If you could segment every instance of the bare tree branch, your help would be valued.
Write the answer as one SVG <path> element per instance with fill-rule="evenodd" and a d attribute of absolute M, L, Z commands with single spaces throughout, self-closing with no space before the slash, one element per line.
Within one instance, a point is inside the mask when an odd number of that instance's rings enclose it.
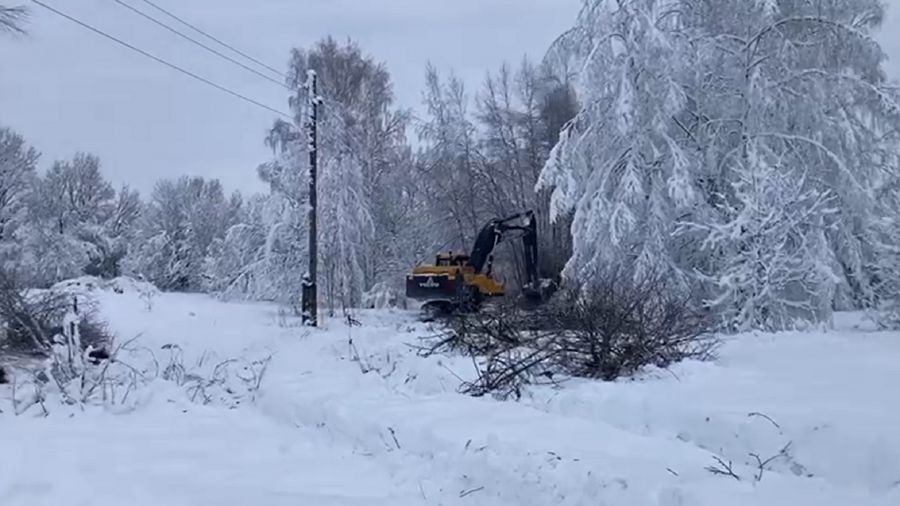
<path fill-rule="evenodd" d="M 792 441 L 786 444 L 777 454 L 770 457 L 763 461 L 758 454 L 754 453 L 748 454 L 757 461 L 758 470 L 753 479 L 757 482 L 761 482 L 764 472 L 769 464 L 780 458 L 790 459 L 789 449 L 792 445 Z"/>
<path fill-rule="evenodd" d="M 726 463 L 722 459 L 717 456 L 713 456 L 716 462 L 716 465 L 707 466 L 705 469 L 715 475 L 729 476 L 740 482 L 741 478 L 733 471 L 733 463 L 730 461 Z"/>
<path fill-rule="evenodd" d="M 773 420 L 773 419 L 766 415 L 762 413 L 758 412 L 752 412 L 748 414 L 748 418 L 757 417 L 761 417 L 769 421 L 775 427 L 780 430 L 781 429 L 780 425 Z"/>

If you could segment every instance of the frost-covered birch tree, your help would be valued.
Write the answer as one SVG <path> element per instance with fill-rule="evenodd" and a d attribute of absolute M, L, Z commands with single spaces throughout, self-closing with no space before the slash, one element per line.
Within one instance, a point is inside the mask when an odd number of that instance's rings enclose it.
<path fill-rule="evenodd" d="M 289 101 L 295 117 L 293 122 L 278 121 L 270 132 L 268 143 L 274 148 L 275 160 L 263 166 L 261 176 L 269 183 L 273 195 L 286 200 L 281 223 L 290 223 L 298 245 L 296 266 L 305 270 L 307 263 L 305 256 L 308 148 L 305 134 L 310 102 L 306 83 L 308 70 L 316 71 L 319 82 L 318 142 L 319 158 L 319 241 L 320 289 L 325 304 L 333 309 L 360 305 L 364 293 L 380 282 L 401 283 L 396 260 L 390 252 L 408 253 L 397 248 L 412 231 L 402 226 L 405 215 L 397 212 L 409 207 L 403 201 L 403 184 L 397 184 L 412 167 L 405 138 L 408 113 L 393 108 L 393 94 L 389 75 L 383 66 L 364 54 L 355 43 L 340 44 L 327 37 L 307 51 L 296 49 L 292 52 L 287 84 L 296 91 Z M 300 282 L 294 286 L 299 296 Z"/>
<path fill-rule="evenodd" d="M 579 19 L 579 45 L 585 56 L 580 77 L 581 111 L 563 130 L 561 139 L 554 149 L 538 183 L 538 188 L 553 188 L 552 212 L 555 217 L 573 211 L 573 255 L 564 276 L 589 282 L 610 266 L 626 267 L 639 277 L 651 272 L 664 271 L 685 283 L 686 273 L 678 261 L 671 235 L 673 217 L 700 205 L 692 174 L 696 164 L 696 152 L 684 148 L 684 133 L 673 119 L 681 115 L 689 101 L 681 84 L 683 75 L 690 66 L 690 39 L 682 20 L 671 12 L 673 2 L 661 1 L 586 2 Z"/>
<path fill-rule="evenodd" d="M 701 87 L 706 96 L 730 106 L 712 117 L 732 126 L 726 131 L 731 138 L 714 137 L 720 176 L 730 181 L 729 170 L 739 174 L 755 163 L 754 154 L 768 153 L 779 158 L 779 176 L 788 187 L 787 174 L 802 175 L 809 190 L 833 196 L 834 212 L 821 222 L 821 230 L 816 232 L 820 255 L 785 275 L 797 277 L 817 265 L 820 271 L 827 268 L 828 274 L 819 276 L 819 284 L 808 291 L 810 300 L 817 294 L 836 294 L 816 314 L 825 319 L 835 304 L 845 307 L 871 307 L 879 297 L 872 272 L 880 260 L 873 255 L 872 239 L 866 232 L 867 224 L 879 221 L 886 209 L 874 206 L 873 190 L 882 180 L 895 178 L 897 165 L 884 155 L 896 148 L 897 104 L 885 86 L 881 66 L 884 56 L 871 34 L 883 15 L 879 2 L 824 1 L 813 4 L 793 2 L 752 2 L 729 6 L 736 11 L 722 15 L 731 25 L 714 39 L 707 37 L 708 50 L 723 52 L 734 69 L 722 85 Z M 788 296 L 781 301 L 773 300 L 763 311 L 773 312 L 797 304 Z M 753 241 L 752 237 L 739 237 L 736 241 L 744 252 Z M 816 213 L 808 213 L 810 226 L 817 222 Z M 744 22 L 735 21 L 734 12 L 743 14 Z M 762 290 L 758 285 L 747 290 Z"/>
<path fill-rule="evenodd" d="M 463 82 L 452 74 L 445 82 L 434 67 L 429 66 L 426 71 L 426 87 L 424 99 L 429 116 L 418 127 L 419 140 L 424 146 L 418 157 L 418 177 L 424 186 L 429 210 L 428 217 L 431 229 L 439 233 L 433 239 L 436 248 L 443 249 L 465 250 L 472 244 L 479 229 L 487 220 L 494 217 L 491 211 L 491 196 L 487 191 L 492 185 L 482 163 L 482 156 L 477 147 L 476 129 L 468 113 L 468 97 Z"/>
<path fill-rule="evenodd" d="M 883 18 L 883 6 L 877 1 L 824 0 L 820 2 L 765 0 L 706 2 L 690 0 L 623 1 L 587 0 L 576 27 L 563 37 L 564 46 L 583 60 L 578 89 L 586 96 L 581 112 L 567 128 L 542 176 L 542 184 L 552 187 L 557 210 L 574 210 L 575 253 L 567 274 L 581 279 L 611 264 L 664 269 L 686 280 L 699 279 L 731 328 L 779 327 L 797 319 L 826 320 L 833 307 L 871 307 L 886 296 L 885 281 L 897 278 L 892 258 L 877 251 L 892 251 L 894 240 L 881 228 L 895 220 L 894 211 L 874 198 L 896 181 L 898 107 L 881 71 L 884 55 L 871 34 Z M 623 131 L 633 140 L 623 145 Z"/>
<path fill-rule="evenodd" d="M 837 211 L 833 195 L 810 184 L 806 174 L 795 174 L 784 166 L 780 157 L 770 152 L 761 153 L 750 147 L 747 163 L 735 169 L 732 190 L 735 202 L 725 210 L 731 219 L 723 223 L 689 224 L 705 234 L 700 251 L 710 253 L 724 250 L 724 260 L 715 275 L 709 279 L 718 295 L 710 304 L 719 310 L 725 328 L 732 331 L 763 329 L 771 331 L 788 328 L 810 321 L 827 321 L 831 312 L 837 278 L 834 269 L 834 258 L 826 237 Z"/>
<path fill-rule="evenodd" d="M 27 207 L 36 179 L 36 165 L 40 155 L 34 148 L 27 146 L 23 137 L 7 128 L 0 128 L 0 266 L 11 268 L 11 264 L 21 253 L 20 242 L 16 240 L 18 231 L 27 218 Z"/>
<path fill-rule="evenodd" d="M 248 199 L 238 219 L 214 245 L 214 253 L 207 267 L 210 280 L 209 290 L 227 297 L 240 297 L 289 303 L 289 297 L 295 295 L 305 269 L 306 249 L 305 232 L 305 222 L 291 222 L 290 219 L 300 217 L 299 213 L 289 211 L 290 205 L 287 200 L 278 195 L 253 195 Z"/>

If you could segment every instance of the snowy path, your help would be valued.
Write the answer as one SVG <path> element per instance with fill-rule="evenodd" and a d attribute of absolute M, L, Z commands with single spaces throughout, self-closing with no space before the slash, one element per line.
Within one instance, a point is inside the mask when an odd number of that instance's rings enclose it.
<path fill-rule="evenodd" d="M 614 504 L 674 506 L 766 504 L 877 505 L 900 504 L 900 410 L 894 390 L 900 382 L 900 336 L 852 330 L 816 335 L 747 336 L 727 346 L 717 364 L 681 364 L 672 373 L 656 372 L 637 381 L 620 383 L 571 382 L 561 390 L 539 389 L 520 403 L 468 398 L 455 393 L 459 378 L 472 376 L 472 362 L 461 358 L 418 358 L 406 345 L 429 332 L 404 313 L 373 312 L 362 315 L 363 327 L 350 328 L 332 319 L 326 329 L 309 332 L 265 304 L 225 304 L 202 296 L 164 295 L 149 313 L 133 294 L 103 294 L 103 308 L 121 338 L 141 334 L 141 342 L 152 348 L 177 342 L 191 358 L 212 350 L 219 357 L 274 355 L 256 404 L 233 409 L 192 404 L 168 382 L 154 385 L 153 398 L 129 416 L 90 411 L 68 418 L 60 412 L 45 419 L 0 415 L 0 451 L 17 457 L 0 459 L 0 505 L 58 504 L 59 497 L 76 504 L 301 504 L 331 505 L 382 504 L 552 505 Z M 770 463 L 759 482 L 750 452 L 767 459 L 791 442 L 787 455 Z M 732 462 L 741 481 L 708 472 L 715 455 Z"/>

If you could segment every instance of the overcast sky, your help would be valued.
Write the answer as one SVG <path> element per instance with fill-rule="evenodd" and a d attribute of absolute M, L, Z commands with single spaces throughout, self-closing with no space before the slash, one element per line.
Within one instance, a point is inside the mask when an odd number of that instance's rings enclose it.
<path fill-rule="evenodd" d="M 33 5 L 28 38 L 0 37 L 0 125 L 13 127 L 43 152 L 42 167 L 82 149 L 102 156 L 105 174 L 117 184 L 128 183 L 146 193 L 158 178 L 189 174 L 220 178 L 229 188 L 260 189 L 254 169 L 269 156 L 262 140 L 275 115 L 216 91 L 114 44 Z M 573 23 L 580 1 L 574 0 L 154 0 L 161 5 L 272 66 L 283 69 L 291 47 L 309 45 L 326 35 L 357 40 L 365 50 L 388 65 L 394 80 L 399 105 L 420 108 L 426 62 L 432 61 L 439 69 L 454 69 L 474 90 L 485 74 L 507 60 L 518 62 L 526 53 L 538 60 L 552 40 Z M 276 108 L 286 110 L 286 91 L 219 59 L 137 16 L 112 0 L 43 1 L 157 55 Z M 125 0 L 132 5 L 147 9 L 142 0 Z"/>
<path fill-rule="evenodd" d="M 128 183 L 147 193 L 158 178 L 189 174 L 220 178 L 229 189 L 260 190 L 254 168 L 269 155 L 261 140 L 275 116 L 173 72 L 34 6 L 28 38 L 0 38 L 0 125 L 14 127 L 44 153 L 42 168 L 81 149 L 101 155 L 106 175 L 117 184 Z M 420 108 L 425 64 L 430 61 L 443 70 L 453 69 L 475 91 L 487 70 L 494 70 L 505 60 L 517 62 L 526 54 L 538 60 L 551 41 L 573 23 L 581 0 L 154 0 L 160 4 L 274 67 L 283 68 L 291 46 L 307 46 L 324 36 L 352 37 L 379 60 L 385 61 L 392 73 L 399 105 Z M 278 109 L 287 109 L 284 90 L 217 58 L 138 17 L 111 0 L 44 1 L 155 54 Z M 888 71 L 900 78 L 900 12 L 891 12 L 881 39 L 889 55 L 896 55 Z M 145 9 L 142 0 L 125 0 Z"/>

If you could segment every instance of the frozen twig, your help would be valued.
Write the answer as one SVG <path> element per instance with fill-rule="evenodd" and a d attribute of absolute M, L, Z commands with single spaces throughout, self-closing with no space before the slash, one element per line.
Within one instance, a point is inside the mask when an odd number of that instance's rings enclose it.
<path fill-rule="evenodd" d="M 392 427 L 388 427 L 388 429 L 397 448 L 397 449 L 401 449 L 401 447 L 397 437 L 395 431 Z"/>
<path fill-rule="evenodd" d="M 718 456 L 714 456 L 716 463 L 716 465 L 707 466 L 705 469 L 715 475 L 729 476 L 738 481 L 742 479 L 733 471 L 733 464 L 731 461 L 725 462 Z"/>
<path fill-rule="evenodd" d="M 781 430 L 781 426 L 770 417 L 768 415 L 758 412 L 752 412 L 748 414 L 748 418 L 757 417 L 761 417 L 767 420 L 775 427 L 780 430 Z"/>
<path fill-rule="evenodd" d="M 459 497 L 462 498 L 480 491 L 484 490 L 485 486 L 481 486 L 479 487 L 462 491 L 460 492 Z"/>
<path fill-rule="evenodd" d="M 761 482 L 764 472 L 769 464 L 780 458 L 790 459 L 789 451 L 792 444 L 792 442 L 788 442 L 777 454 L 770 457 L 763 461 L 758 454 L 754 453 L 748 454 L 755 459 L 757 463 L 758 470 L 754 478 L 755 482 Z"/>

